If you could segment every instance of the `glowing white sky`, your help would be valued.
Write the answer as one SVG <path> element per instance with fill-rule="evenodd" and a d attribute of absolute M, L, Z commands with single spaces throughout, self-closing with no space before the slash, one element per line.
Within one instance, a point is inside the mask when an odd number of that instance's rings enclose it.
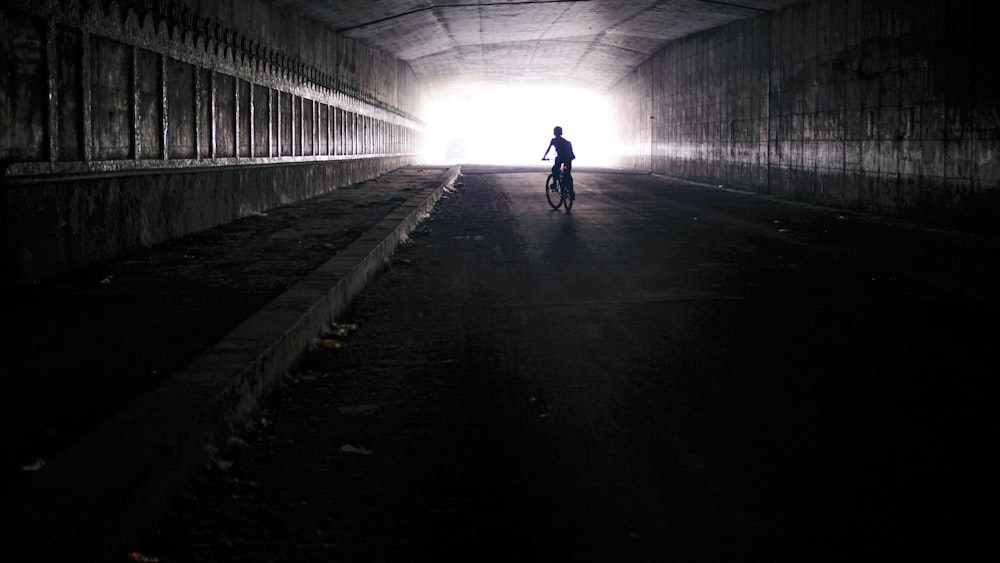
<path fill-rule="evenodd" d="M 608 104 L 601 94 L 565 87 L 491 86 L 473 89 L 453 90 L 437 96 L 429 103 L 426 152 L 425 159 L 429 163 L 444 162 L 507 164 L 539 164 L 552 135 L 552 128 L 557 125 L 563 126 L 563 136 L 573 143 L 577 166 L 603 166 L 612 162 L 616 149 L 613 144 L 614 131 Z M 466 148 L 467 157 L 446 159 L 448 142 L 458 138 Z M 554 150 L 548 154 L 551 159 L 554 155 Z"/>

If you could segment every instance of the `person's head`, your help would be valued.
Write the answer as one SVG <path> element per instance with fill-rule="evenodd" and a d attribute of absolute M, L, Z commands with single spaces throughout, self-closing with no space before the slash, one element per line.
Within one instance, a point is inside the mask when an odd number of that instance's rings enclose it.
<path fill-rule="evenodd" d="M 562 135 L 563 131 L 561 126 L 555 126 L 553 130 L 554 135 L 558 137 Z"/>

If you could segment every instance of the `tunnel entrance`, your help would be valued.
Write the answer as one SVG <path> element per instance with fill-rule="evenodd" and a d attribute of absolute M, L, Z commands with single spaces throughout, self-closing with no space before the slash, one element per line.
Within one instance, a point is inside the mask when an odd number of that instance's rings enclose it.
<path fill-rule="evenodd" d="M 428 163 L 453 163 L 518 165 L 539 163 L 556 125 L 563 126 L 565 137 L 572 141 L 579 161 L 589 166 L 607 166 L 614 161 L 618 148 L 615 141 L 609 101 L 598 92 L 562 85 L 455 86 L 435 93 L 428 104 L 424 160 Z"/>

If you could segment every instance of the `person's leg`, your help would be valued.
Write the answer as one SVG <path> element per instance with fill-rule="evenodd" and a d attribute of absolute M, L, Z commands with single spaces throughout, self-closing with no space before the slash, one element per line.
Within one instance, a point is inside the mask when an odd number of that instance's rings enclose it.
<path fill-rule="evenodd" d="M 555 184 L 555 180 L 558 180 L 560 173 L 561 162 L 558 157 L 554 159 L 554 164 L 552 168 L 553 181 L 553 185 Z"/>
<path fill-rule="evenodd" d="M 566 163 L 566 168 L 564 180 L 564 183 L 569 190 L 570 194 L 570 199 L 575 201 L 575 192 L 573 188 L 573 180 L 571 174 L 572 162 L 570 161 Z"/>

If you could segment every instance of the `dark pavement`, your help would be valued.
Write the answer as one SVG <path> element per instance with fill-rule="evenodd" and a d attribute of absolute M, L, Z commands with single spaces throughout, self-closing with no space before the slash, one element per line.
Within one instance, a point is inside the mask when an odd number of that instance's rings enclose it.
<path fill-rule="evenodd" d="M 992 500 L 989 451 L 991 399 L 983 392 L 993 370 L 995 332 L 982 324 L 996 314 L 997 238 L 931 230 L 876 217 L 755 197 L 655 177 L 599 171 L 576 170 L 579 197 L 571 214 L 550 210 L 540 191 L 540 171 L 465 166 L 458 190 L 441 201 L 385 270 L 360 293 L 345 319 L 356 326 L 345 349 L 310 351 L 261 409 L 258 420 L 227 453 L 228 469 L 208 471 L 184 496 L 176 513 L 136 549 L 167 561 L 746 561 L 809 561 L 966 560 L 989 543 L 988 525 L 975 511 Z"/>
<path fill-rule="evenodd" d="M 0 430 L 3 434 L 1 520 L 0 560 L 85 560 L 133 536 L 157 518 L 157 510 L 193 472 L 205 466 L 206 446 L 225 439 L 288 367 L 389 258 L 400 240 L 422 219 L 458 173 L 457 167 L 405 167 L 371 180 L 153 248 L 66 279 L 5 292 L 2 332 L 4 367 L 0 380 Z"/>
<path fill-rule="evenodd" d="M 393 208 L 393 224 L 443 184 L 445 169 L 404 169 L 353 189 L 298 204 L 118 263 L 74 281 L 35 287 L 8 301 L 17 323 L 5 324 L 9 357 L 40 361 L 52 379 L 4 376 L 4 410 L 22 450 L 3 496 L 7 560 L 90 560 L 93 553 L 123 554 L 133 546 L 171 560 L 270 560 L 431 561 L 446 553 L 472 560 L 675 561 L 878 560 L 952 546 L 957 555 L 986 530 L 970 510 L 992 499 L 987 474 L 989 400 L 984 391 L 994 360 L 1000 244 L 995 237 L 930 229 L 876 217 L 752 196 L 649 176 L 580 169 L 575 172 L 578 198 L 571 214 L 549 209 L 541 189 L 544 170 L 465 167 L 462 185 L 413 235 L 391 270 L 361 290 L 355 306 L 323 304 L 310 322 L 301 319 L 342 275 L 325 271 L 339 258 L 388 238 L 368 228 Z M 205 444 L 221 445 L 233 433 L 250 444 L 230 469 L 214 471 L 195 493 L 191 528 L 162 522 L 162 513 L 206 466 Z M 241 434 L 240 423 L 332 317 L 360 324 L 345 350 L 311 351 L 265 406 Z M 134 534 L 158 526 L 174 533 L 137 545 Z M 136 377 L 157 388 L 141 396 L 125 388 Z M 38 472 L 19 472 L 35 456 L 47 461 Z M 81 421 L 98 422 L 125 407 L 91 433 Z M 33 452 L 29 435 L 53 453 Z M 372 273 L 387 257 L 383 254 L 364 270 Z"/>

